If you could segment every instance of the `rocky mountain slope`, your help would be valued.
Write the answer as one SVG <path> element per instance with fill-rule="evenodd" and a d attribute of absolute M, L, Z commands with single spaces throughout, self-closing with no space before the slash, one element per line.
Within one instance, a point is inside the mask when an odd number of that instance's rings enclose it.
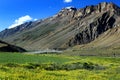
<path fill-rule="evenodd" d="M 77 9 L 73 7 L 70 7 L 64 8 L 57 14 L 51 17 L 41 21 L 37 21 L 25 24 L 23 24 L 17 27 L 12 29 L 8 29 L 1 32 L 0 31 L 0 36 L 2 40 L 8 41 L 13 44 L 15 44 L 25 48 L 25 49 L 34 50 L 51 48 L 52 49 L 64 49 L 75 46 L 76 45 L 81 45 L 91 43 L 91 47 L 92 46 L 95 44 L 94 48 L 99 46 L 104 47 L 110 47 L 116 44 L 118 45 L 116 46 L 120 46 L 119 41 L 120 43 L 120 39 L 119 37 L 120 33 L 119 28 L 120 30 L 120 8 L 116 5 L 112 3 L 108 3 L 104 2 L 102 3 L 97 4 L 99 5 L 86 6 L 85 8 Z"/>
<path fill-rule="evenodd" d="M 40 20 L 39 20 L 35 22 L 29 21 L 31 22 L 27 22 L 18 26 L 14 28 L 6 29 L 0 32 L 0 36 L 1 38 L 5 38 L 14 34 L 22 32 L 31 28 L 34 27 L 42 21 Z"/>
<path fill-rule="evenodd" d="M 17 46 L 12 45 L 0 40 L 0 52 L 26 52 L 26 50 Z"/>

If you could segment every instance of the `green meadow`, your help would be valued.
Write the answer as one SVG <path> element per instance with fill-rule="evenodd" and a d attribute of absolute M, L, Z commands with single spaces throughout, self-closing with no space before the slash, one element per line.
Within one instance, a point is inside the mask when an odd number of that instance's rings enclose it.
<path fill-rule="evenodd" d="M 71 56 L 60 54 L 32 54 L 14 53 L 2 53 L 1 51 L 0 56 L 0 80 L 120 80 L 120 58 L 118 57 L 109 57 L 91 56 Z"/>

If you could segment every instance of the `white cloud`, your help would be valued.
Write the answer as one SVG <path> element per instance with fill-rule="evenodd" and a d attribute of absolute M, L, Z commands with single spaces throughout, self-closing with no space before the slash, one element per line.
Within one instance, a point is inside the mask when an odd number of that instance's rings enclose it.
<path fill-rule="evenodd" d="M 7 28 L 10 28 L 8 29 L 13 28 L 24 23 L 33 19 L 34 18 L 32 18 L 28 15 L 24 16 L 23 16 L 15 20 L 13 24 Z"/>
<path fill-rule="evenodd" d="M 35 18 L 34 21 L 35 21 L 39 20 Z"/>
<path fill-rule="evenodd" d="M 73 1 L 71 0 L 64 0 L 65 3 L 69 3 Z"/>

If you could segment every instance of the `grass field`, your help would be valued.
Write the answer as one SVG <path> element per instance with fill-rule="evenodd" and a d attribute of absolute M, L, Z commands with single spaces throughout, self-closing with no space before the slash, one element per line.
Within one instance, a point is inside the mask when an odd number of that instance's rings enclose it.
<path fill-rule="evenodd" d="M 120 80 L 120 58 L 118 57 L 106 57 L 88 56 L 71 56 L 52 54 L 30 54 L 12 53 L 0 53 L 0 80 Z"/>
<path fill-rule="evenodd" d="M 109 48 L 111 49 L 107 48 L 90 48 L 84 49 L 83 47 L 83 49 L 79 47 L 77 49 L 77 46 L 73 48 L 65 51 L 64 54 L 66 55 L 70 55 L 75 56 L 73 55 L 80 56 L 95 56 L 108 57 L 120 57 L 120 49 L 118 48 Z"/>

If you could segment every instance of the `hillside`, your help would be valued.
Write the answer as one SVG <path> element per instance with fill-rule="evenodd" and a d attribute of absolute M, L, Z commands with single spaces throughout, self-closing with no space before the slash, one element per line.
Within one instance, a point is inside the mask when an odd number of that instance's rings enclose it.
<path fill-rule="evenodd" d="M 26 52 L 26 50 L 22 48 L 12 45 L 0 40 L 0 52 Z"/>
<path fill-rule="evenodd" d="M 97 4 L 99 5 L 86 6 L 85 8 L 77 9 L 73 7 L 70 7 L 64 8 L 57 14 L 51 17 L 44 20 L 35 21 L 26 25 L 26 23 L 16 27 L 17 28 L 8 29 L 1 32 L 0 31 L 0 35 L 1 39 L 17 45 L 29 50 L 48 49 L 48 48 L 53 49 L 65 49 L 78 45 L 83 45 L 89 47 L 112 47 L 116 46 L 119 47 L 120 45 L 120 37 L 119 39 L 120 31 L 120 8 L 116 5 L 112 3 L 108 3 L 105 2 L 101 3 Z"/>

